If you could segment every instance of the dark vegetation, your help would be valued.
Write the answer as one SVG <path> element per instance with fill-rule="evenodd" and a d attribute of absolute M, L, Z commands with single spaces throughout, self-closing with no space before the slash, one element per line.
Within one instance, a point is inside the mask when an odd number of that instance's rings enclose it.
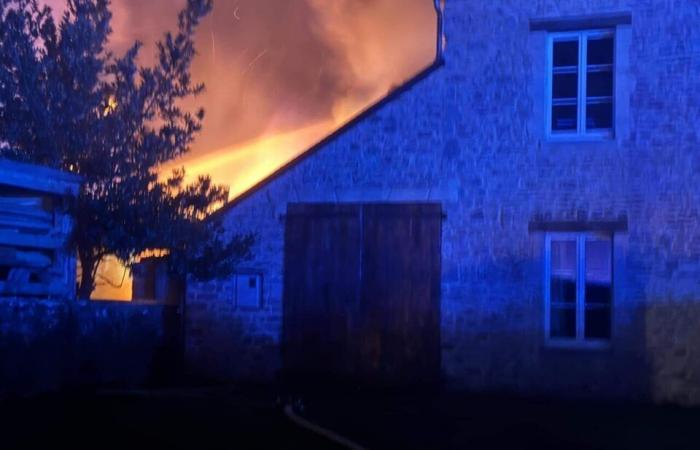
<path fill-rule="evenodd" d="M 207 218 L 213 209 L 227 201 L 228 189 L 213 184 L 209 177 L 200 177 L 194 184 L 186 185 L 184 169 L 177 169 L 163 179 L 157 172 L 162 165 L 187 153 L 203 124 L 204 110 L 186 111 L 181 102 L 200 93 L 205 87 L 191 80 L 190 69 L 195 55 L 194 36 L 201 19 L 212 10 L 212 0 L 188 0 L 178 17 L 177 31 L 166 34 L 157 45 L 157 61 L 150 67 L 139 65 L 138 58 L 141 43 L 137 42 L 123 55 L 116 56 L 108 50 L 111 16 L 109 0 L 67 0 L 67 10 L 57 24 L 50 9 L 37 0 L 0 0 L 0 156 L 54 167 L 81 175 L 84 180 L 80 195 L 69 205 L 76 222 L 73 236 L 82 268 L 79 292 L 80 298 L 87 298 L 94 289 L 97 266 L 105 255 L 114 254 L 128 265 L 146 250 L 164 250 L 169 254 L 172 273 L 205 279 L 229 274 L 241 258 L 247 256 L 252 240 L 251 236 L 224 236 L 222 226 Z"/>

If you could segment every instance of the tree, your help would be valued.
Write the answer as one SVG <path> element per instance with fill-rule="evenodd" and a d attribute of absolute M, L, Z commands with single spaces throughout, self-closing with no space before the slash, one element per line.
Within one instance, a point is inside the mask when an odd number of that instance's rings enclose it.
<path fill-rule="evenodd" d="M 193 274 L 200 280 L 229 274 L 240 259 L 248 256 L 252 240 L 250 235 L 227 236 L 220 222 L 210 219 L 211 211 L 228 200 L 228 189 L 213 184 L 209 177 L 200 177 L 194 184 L 184 185 L 184 169 L 175 170 L 166 180 L 158 179 L 157 169 L 164 163 L 187 153 L 202 125 L 204 110 L 186 111 L 181 106 L 182 100 L 199 94 L 205 87 L 192 81 L 190 71 L 195 52 L 194 35 L 199 22 L 212 9 L 212 0 L 190 0 L 179 14 L 177 32 L 167 32 L 157 44 L 157 60 L 152 67 L 139 66 L 137 59 L 142 43 L 136 42 L 124 55 L 118 56 L 107 50 L 111 29 L 110 0 L 67 0 L 67 9 L 57 24 L 49 7 L 43 6 L 36 0 L 0 0 L 0 155 L 71 171 L 85 177 L 80 194 L 70 205 L 76 221 L 73 237 L 82 269 L 78 295 L 86 299 L 94 289 L 97 267 L 104 255 L 113 254 L 127 264 L 148 249 L 164 249 L 169 252 L 171 267 L 178 275 Z"/>

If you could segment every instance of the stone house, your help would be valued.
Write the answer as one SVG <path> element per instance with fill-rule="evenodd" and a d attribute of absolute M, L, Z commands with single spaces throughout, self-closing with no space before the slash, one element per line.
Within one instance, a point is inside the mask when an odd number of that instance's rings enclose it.
<path fill-rule="evenodd" d="M 188 284 L 186 298 L 186 358 L 192 371 L 215 378 L 270 380 L 281 371 L 326 371 L 333 375 L 443 383 L 447 387 L 535 394 L 611 397 L 691 404 L 700 402 L 700 27 L 700 3 L 689 0 L 492 0 L 448 0 L 436 13 L 443 34 L 434 64 L 379 104 L 224 208 L 218 216 L 232 232 L 254 231 L 258 237 L 253 260 L 233 279 Z"/>

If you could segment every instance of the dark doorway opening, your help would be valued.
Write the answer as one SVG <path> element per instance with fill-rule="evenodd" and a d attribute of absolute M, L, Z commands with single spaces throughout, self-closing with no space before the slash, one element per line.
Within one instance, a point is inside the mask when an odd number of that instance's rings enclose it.
<path fill-rule="evenodd" d="M 440 300 L 442 211 L 440 204 L 396 204 L 290 204 L 287 211 L 285 245 L 283 354 L 285 373 L 297 380 L 353 381 L 397 385 L 435 383 L 440 377 Z"/>

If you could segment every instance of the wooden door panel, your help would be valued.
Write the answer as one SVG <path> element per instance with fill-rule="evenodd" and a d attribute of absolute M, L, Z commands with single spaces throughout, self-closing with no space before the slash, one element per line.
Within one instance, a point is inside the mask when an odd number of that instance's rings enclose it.
<path fill-rule="evenodd" d="M 354 360 L 348 357 L 352 352 L 348 345 L 356 327 L 360 280 L 360 236 L 359 205 L 289 205 L 285 241 L 284 328 L 285 366 L 299 371 L 320 372 L 348 371 Z"/>
<path fill-rule="evenodd" d="M 440 355 L 439 330 L 439 313 L 441 212 L 439 205 L 374 204 L 365 206 L 363 214 L 363 281 L 361 289 L 361 306 L 366 328 L 367 344 L 363 344 L 364 358 L 368 365 L 365 370 L 382 378 L 406 382 L 431 380 L 438 376 Z"/>
<path fill-rule="evenodd" d="M 332 377 L 354 377 L 369 381 L 429 381 L 437 378 L 440 362 L 440 304 L 441 206 L 436 204 L 301 204 L 288 206 L 285 241 L 284 314 L 284 361 L 286 370 L 325 373 Z"/>

